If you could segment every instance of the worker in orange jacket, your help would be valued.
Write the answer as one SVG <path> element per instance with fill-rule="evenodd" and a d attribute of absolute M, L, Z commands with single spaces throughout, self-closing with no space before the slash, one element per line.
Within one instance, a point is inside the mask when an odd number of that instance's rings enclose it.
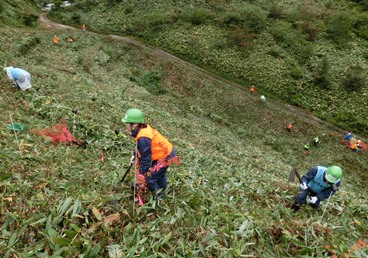
<path fill-rule="evenodd" d="M 84 32 L 86 29 L 86 25 L 84 24 L 82 24 L 81 28 Z"/>
<path fill-rule="evenodd" d="M 291 132 L 293 127 L 292 123 L 289 123 L 287 127 L 287 131 L 290 132 Z"/>
<path fill-rule="evenodd" d="M 167 186 L 166 172 L 171 161 L 175 156 L 175 152 L 172 144 L 156 130 L 144 123 L 144 116 L 142 111 L 138 109 L 128 109 L 123 119 L 121 120 L 125 125 L 125 129 L 131 136 L 135 138 L 136 144 L 136 149 L 130 161 L 132 163 L 138 160 L 140 164 L 139 173 L 145 176 L 147 187 L 153 193 L 155 198 L 159 199 L 163 199 L 163 193 Z"/>
<path fill-rule="evenodd" d="M 59 38 L 56 36 L 54 36 L 53 40 L 54 44 L 58 45 L 57 44 L 59 43 Z"/>
<path fill-rule="evenodd" d="M 250 93 L 252 96 L 255 90 L 254 86 L 251 86 L 250 91 Z"/>

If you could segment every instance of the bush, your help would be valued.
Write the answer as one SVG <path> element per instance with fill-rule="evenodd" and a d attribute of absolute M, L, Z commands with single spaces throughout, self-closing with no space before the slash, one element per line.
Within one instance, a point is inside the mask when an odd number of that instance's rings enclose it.
<path fill-rule="evenodd" d="M 368 14 L 366 13 L 358 15 L 357 15 L 355 20 L 352 26 L 353 26 L 354 30 L 353 30 L 356 35 L 367 40 L 368 38 Z"/>
<path fill-rule="evenodd" d="M 211 12 L 209 10 L 202 8 L 191 9 L 193 8 L 189 9 L 187 9 L 182 11 L 182 19 L 193 24 L 193 25 L 197 25 L 204 24 L 208 18 L 209 19 L 212 15 Z"/>
<path fill-rule="evenodd" d="M 275 23 L 271 29 L 271 33 L 275 40 L 286 47 L 290 47 L 294 50 L 298 50 L 299 51 L 301 46 L 302 47 L 308 45 L 306 40 L 303 34 L 299 31 L 292 28 L 292 24 L 288 22 L 282 21 L 280 21 Z"/>
<path fill-rule="evenodd" d="M 350 16 L 350 15 L 345 12 L 340 12 L 330 19 L 327 25 L 326 32 L 328 38 L 335 43 L 339 45 L 341 45 L 345 44 L 351 40 L 352 38 L 351 34 L 352 30 L 352 20 Z"/>
<path fill-rule="evenodd" d="M 233 26 L 243 28 L 248 28 L 258 33 L 263 30 L 266 26 L 267 21 L 266 17 L 266 13 L 260 7 L 246 3 L 237 5 L 233 5 L 229 11 L 225 13 L 221 20 L 222 25 L 226 27 Z"/>
<path fill-rule="evenodd" d="M 284 12 L 286 7 L 279 3 L 271 3 L 270 6 L 269 10 L 268 17 L 272 19 L 280 19 L 285 18 L 286 14 Z"/>
<path fill-rule="evenodd" d="M 5 10 L 5 8 L 3 2 L 0 2 L 0 14 L 4 12 Z"/>
<path fill-rule="evenodd" d="M 174 22 L 177 21 L 178 17 L 178 15 L 175 11 L 165 12 L 160 11 L 157 11 L 150 13 L 147 15 L 147 19 L 146 22 L 148 23 L 147 26 L 155 28 L 159 27 L 162 25 L 169 24 Z"/>
<path fill-rule="evenodd" d="M 308 41 L 315 41 L 316 37 L 317 37 L 319 32 L 320 32 L 320 28 L 319 28 L 313 23 L 309 21 L 304 21 L 298 24 L 298 29 L 302 32 L 308 35 L 307 38 Z"/>
<path fill-rule="evenodd" d="M 252 46 L 252 40 L 255 38 L 256 34 L 252 31 L 248 29 L 244 28 L 245 29 L 235 28 L 229 32 L 227 36 L 227 40 L 230 44 L 231 45 L 238 47 L 248 48 Z"/>
<path fill-rule="evenodd" d="M 329 60 L 325 57 L 323 57 L 321 63 L 320 67 L 318 68 L 314 76 L 315 80 L 315 83 L 319 86 L 324 89 L 329 89 L 331 84 L 330 79 L 329 70 L 330 72 L 330 65 Z"/>
<path fill-rule="evenodd" d="M 40 38 L 38 37 L 33 37 L 29 38 L 25 38 L 24 41 L 25 42 L 22 42 L 19 48 L 19 52 L 18 50 L 19 55 L 23 55 L 24 56 L 28 54 L 31 49 L 40 43 Z"/>
<path fill-rule="evenodd" d="M 165 92 L 164 88 L 163 90 L 160 83 L 161 79 L 161 73 L 160 73 L 157 71 L 152 70 L 147 72 L 138 80 L 138 85 L 142 87 L 146 88 L 147 91 L 154 95 L 157 95 L 164 94 Z"/>
<path fill-rule="evenodd" d="M 81 20 L 81 15 L 78 13 L 73 13 L 72 17 L 71 18 L 73 23 L 77 24 L 81 24 L 82 23 Z"/>
<path fill-rule="evenodd" d="M 359 65 L 354 65 L 349 68 L 345 77 L 343 81 L 343 84 L 346 90 L 353 91 L 357 92 L 361 90 L 366 86 L 367 78 L 363 67 Z"/>
<path fill-rule="evenodd" d="M 24 15 L 23 17 L 23 21 L 26 26 L 34 26 L 34 25 L 38 18 L 38 16 L 33 14 L 28 14 L 30 15 Z"/>

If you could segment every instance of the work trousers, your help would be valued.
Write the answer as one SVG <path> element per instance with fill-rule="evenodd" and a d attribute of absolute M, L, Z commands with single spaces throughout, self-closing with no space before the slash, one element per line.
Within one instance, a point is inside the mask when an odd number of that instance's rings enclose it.
<path fill-rule="evenodd" d="M 299 193 L 296 195 L 295 200 L 295 204 L 300 204 L 298 205 L 304 204 L 306 203 L 306 199 L 308 195 L 311 196 L 315 196 L 318 194 L 308 189 L 304 190 L 300 189 Z M 312 204 L 313 203 L 309 203 L 310 206 L 314 208 L 318 208 L 320 204 L 320 200 L 318 199 L 316 203 Z"/>

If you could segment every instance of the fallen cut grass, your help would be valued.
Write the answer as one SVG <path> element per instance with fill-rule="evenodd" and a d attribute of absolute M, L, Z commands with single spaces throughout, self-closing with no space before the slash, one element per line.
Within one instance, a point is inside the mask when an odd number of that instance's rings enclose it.
<path fill-rule="evenodd" d="M 238 88 L 204 75 L 164 56 L 112 38 L 78 31 L 1 29 L 0 43 L 7 52 L 0 52 L 0 58 L 10 65 L 21 67 L 31 72 L 33 85 L 39 91 L 15 92 L 5 77 L 1 77 L 0 116 L 2 122 L 0 162 L 1 223 L 0 254 L 5 257 L 53 256 L 118 257 L 173 257 L 302 256 L 332 255 L 332 251 L 324 248 L 325 244 L 340 246 L 335 252 L 341 255 L 359 240 L 366 237 L 367 204 L 364 183 L 367 179 L 366 152 L 361 155 L 349 151 L 340 144 L 343 132 L 276 102 L 270 101 L 263 102 Z M 119 180 L 126 168 L 134 145 L 133 140 L 122 135 L 116 137 L 114 129 L 121 127 L 120 120 L 126 110 L 133 107 L 141 108 L 146 115 L 147 121 L 174 143 L 178 155 L 182 156 L 182 166 L 170 168 L 168 175 L 169 185 L 165 200 L 157 204 L 147 193 L 144 206 L 133 209 L 129 175 L 125 183 L 120 184 Z M 288 207 L 297 191 L 298 185 L 286 183 L 292 166 L 296 166 L 301 173 L 318 164 L 325 165 L 340 164 L 345 172 L 341 189 L 332 199 L 328 206 L 324 203 L 321 210 L 314 211 L 306 207 L 299 214 L 292 214 Z M 63 118 L 67 118 L 69 129 L 78 138 L 88 142 L 86 149 L 65 145 L 54 146 L 50 141 L 26 131 L 17 134 L 19 143 L 13 133 L 4 128 L 9 122 L 9 110 L 15 122 L 21 122 L 35 129 L 53 126 Z M 165 92 L 152 94 L 138 84 L 151 70 L 161 74 L 158 84 Z M 312 148 L 307 156 L 302 147 L 316 136 L 321 138 L 321 147 Z M 38 38 L 38 43 L 31 45 L 23 55 L 13 56 L 26 43 Z M 290 135 L 285 128 L 290 121 L 295 129 Z M 60 43 L 57 47 L 52 41 L 54 34 L 60 37 Z M 360 248 L 354 255 L 364 257 L 365 248 Z M 72 44 L 65 43 L 68 36 L 75 38 Z M 79 110 L 75 117 L 71 110 L 75 108 Z M 320 219 L 325 208 L 327 213 Z"/>

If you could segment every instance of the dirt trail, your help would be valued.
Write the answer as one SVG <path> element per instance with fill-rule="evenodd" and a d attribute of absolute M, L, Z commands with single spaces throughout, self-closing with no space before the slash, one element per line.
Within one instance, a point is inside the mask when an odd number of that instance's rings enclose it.
<path fill-rule="evenodd" d="M 175 56 L 160 49 L 153 47 L 135 39 L 122 36 L 114 35 L 110 34 L 108 36 L 116 40 L 122 41 L 140 47 L 146 51 L 162 57 L 171 61 L 175 62 L 196 73 L 218 82 L 231 88 L 237 88 L 247 92 L 249 90 L 242 85 L 224 78 L 220 76 L 210 72 L 202 68 L 188 62 Z M 266 100 L 270 103 L 282 109 L 288 110 L 298 116 L 304 119 L 319 125 L 320 126 L 326 127 L 331 130 L 343 132 L 343 131 L 335 126 L 320 119 L 307 113 L 303 110 L 297 107 L 273 100 Z M 66 29 L 77 30 L 76 28 L 69 26 L 57 23 L 52 21 L 47 18 L 47 13 L 42 13 L 39 19 L 41 26 L 47 29 Z M 90 33 L 95 33 L 93 32 L 87 32 Z"/>

